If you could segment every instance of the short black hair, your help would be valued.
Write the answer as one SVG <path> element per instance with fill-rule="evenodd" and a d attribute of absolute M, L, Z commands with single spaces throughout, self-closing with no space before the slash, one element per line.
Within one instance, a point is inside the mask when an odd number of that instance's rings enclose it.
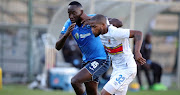
<path fill-rule="evenodd" d="M 106 17 L 104 15 L 98 14 L 91 18 L 91 21 L 96 21 L 98 23 L 106 23 Z"/>
<path fill-rule="evenodd" d="M 75 1 L 73 1 L 68 4 L 70 5 L 76 5 L 77 7 L 81 7 L 82 9 L 82 6 L 79 2 Z"/>

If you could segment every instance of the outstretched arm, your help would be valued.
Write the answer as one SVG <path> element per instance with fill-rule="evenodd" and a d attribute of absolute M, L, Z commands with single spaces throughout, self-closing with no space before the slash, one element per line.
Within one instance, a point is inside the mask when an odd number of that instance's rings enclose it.
<path fill-rule="evenodd" d="M 58 50 L 60 50 L 64 45 L 66 40 L 72 31 L 73 31 L 76 24 L 74 23 L 72 24 L 68 27 L 67 31 L 63 36 L 62 33 L 59 37 L 59 39 L 56 43 L 56 47 L 54 47 Z"/>
<path fill-rule="evenodd" d="M 135 57 L 136 62 L 137 61 L 142 65 L 146 63 L 146 61 L 142 56 L 140 52 L 140 51 L 142 44 L 143 39 L 142 34 L 142 32 L 134 30 L 130 30 L 130 37 L 128 38 L 134 38 L 135 42 L 135 48 L 134 46 L 135 50 L 134 49 Z"/>

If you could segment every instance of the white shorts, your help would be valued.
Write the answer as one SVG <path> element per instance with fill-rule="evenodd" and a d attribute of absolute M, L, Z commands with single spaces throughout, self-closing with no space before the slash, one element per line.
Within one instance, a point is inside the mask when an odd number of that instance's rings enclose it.
<path fill-rule="evenodd" d="M 137 72 L 137 68 L 128 68 L 126 69 L 121 69 L 117 71 L 119 72 L 112 72 L 114 73 L 112 77 L 111 75 L 111 78 L 106 84 L 103 88 L 104 89 L 111 94 L 120 95 L 126 95 L 128 89 L 128 85 L 132 82 L 135 77 Z"/>

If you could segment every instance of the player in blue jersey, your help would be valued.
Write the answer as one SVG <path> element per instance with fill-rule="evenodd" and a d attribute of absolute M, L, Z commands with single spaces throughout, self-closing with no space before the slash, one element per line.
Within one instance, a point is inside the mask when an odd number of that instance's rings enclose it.
<path fill-rule="evenodd" d="M 77 95 L 86 95 L 86 91 L 88 95 L 97 95 L 98 93 L 97 89 L 98 85 L 98 80 L 99 76 L 106 72 L 108 69 L 110 65 L 110 60 L 106 53 L 104 48 L 99 37 L 95 37 L 93 34 L 89 25 L 85 25 L 83 28 L 83 22 L 90 19 L 92 15 L 86 15 L 83 11 L 82 6 L 79 2 L 75 1 L 72 1 L 68 6 L 68 10 L 69 18 L 66 22 L 61 32 L 59 39 L 56 44 L 56 49 L 59 50 L 62 48 L 66 40 L 69 35 L 72 35 L 76 41 L 82 53 L 83 57 L 83 64 L 82 62 L 83 68 L 71 79 L 71 83 Z M 84 90 L 83 83 L 85 84 L 86 90 L 87 91 Z"/>

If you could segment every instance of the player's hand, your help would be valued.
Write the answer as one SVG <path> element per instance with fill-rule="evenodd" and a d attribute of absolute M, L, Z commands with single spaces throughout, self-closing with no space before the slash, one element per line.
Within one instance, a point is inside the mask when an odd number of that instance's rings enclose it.
<path fill-rule="evenodd" d="M 89 23 L 90 19 L 86 19 L 80 22 L 84 25 L 82 27 L 86 26 L 86 24 L 87 26 L 90 22 Z"/>
<path fill-rule="evenodd" d="M 140 52 L 135 52 L 135 60 L 137 61 L 142 65 L 146 63 L 146 59 L 143 58 Z"/>
<path fill-rule="evenodd" d="M 67 32 L 70 33 L 73 31 L 76 24 L 77 23 L 73 23 L 68 27 Z"/>

